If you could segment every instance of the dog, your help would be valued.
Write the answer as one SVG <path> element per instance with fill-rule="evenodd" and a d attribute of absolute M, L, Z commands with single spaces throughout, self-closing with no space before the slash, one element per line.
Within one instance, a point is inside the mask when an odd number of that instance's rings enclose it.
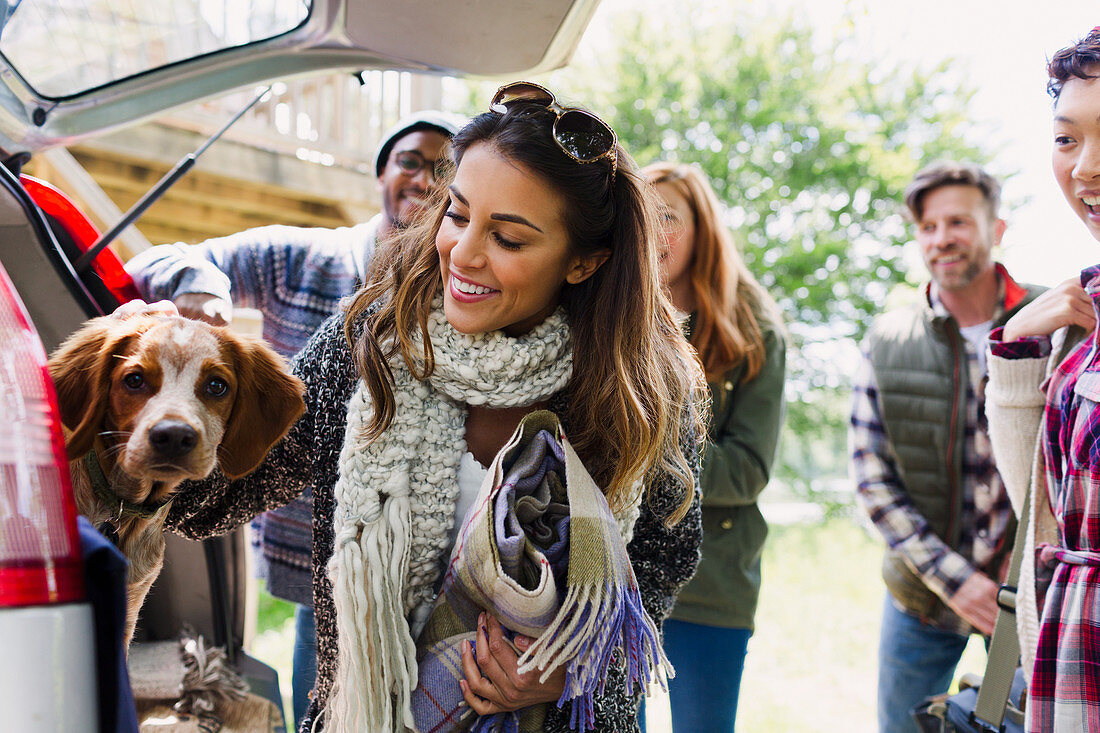
<path fill-rule="evenodd" d="M 77 507 L 129 560 L 125 646 L 129 646 L 141 606 L 164 561 L 163 527 L 177 489 L 184 480 L 205 478 L 217 466 L 231 479 L 253 471 L 304 411 L 303 383 L 289 373 L 285 360 L 259 339 L 240 338 L 229 330 L 176 316 L 139 315 L 126 318 L 108 316 L 92 319 L 56 349 L 48 364 L 57 395 Z"/>

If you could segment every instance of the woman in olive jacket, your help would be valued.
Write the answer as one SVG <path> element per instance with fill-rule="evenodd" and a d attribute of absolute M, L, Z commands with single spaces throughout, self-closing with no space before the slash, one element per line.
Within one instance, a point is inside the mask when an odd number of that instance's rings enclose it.
<path fill-rule="evenodd" d="M 665 203 L 666 245 L 662 258 L 665 281 L 677 308 L 688 315 L 687 332 L 705 369 L 713 400 L 713 417 L 702 468 L 703 518 L 702 562 L 694 579 L 682 590 L 665 628 L 665 649 L 678 674 L 669 689 L 674 730 L 729 732 L 734 729 L 739 687 L 760 588 L 760 556 L 768 529 L 756 501 L 769 479 L 784 413 L 785 340 L 777 305 L 747 269 L 729 233 L 720 223 L 717 200 L 704 175 L 696 168 L 670 163 L 656 163 L 643 170 Z"/>

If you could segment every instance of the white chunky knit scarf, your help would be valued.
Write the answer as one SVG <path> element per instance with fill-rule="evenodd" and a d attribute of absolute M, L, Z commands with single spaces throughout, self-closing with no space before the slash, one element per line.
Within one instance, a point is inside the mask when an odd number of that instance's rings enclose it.
<path fill-rule="evenodd" d="M 369 392 L 361 380 L 349 404 L 346 432 L 335 490 L 334 551 L 327 567 L 335 605 L 338 636 L 338 665 L 326 711 L 325 725 L 328 730 L 384 733 L 414 728 L 409 701 L 417 680 L 415 648 L 406 615 L 432 599 L 449 539 L 458 493 L 457 472 L 465 444 L 466 404 L 499 408 L 523 406 L 544 400 L 565 387 L 573 371 L 569 325 L 561 308 L 523 337 L 511 338 L 498 331 L 466 336 L 449 325 L 438 299 L 427 323 L 436 364 L 433 374 L 425 383 L 414 378 L 399 355 L 390 364 L 394 380 L 395 415 L 390 427 L 369 445 L 362 436 L 372 412 Z"/>

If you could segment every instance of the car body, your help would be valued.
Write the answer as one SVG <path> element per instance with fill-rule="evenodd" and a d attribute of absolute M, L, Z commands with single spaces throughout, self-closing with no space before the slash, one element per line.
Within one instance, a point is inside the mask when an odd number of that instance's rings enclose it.
<path fill-rule="evenodd" d="M 173 4 L 171 14 L 159 0 L 20 0 L 0 7 L 0 270 L 0 510 L 0 680 L 0 707 L 11 730 L 99 730 L 96 685 L 105 672 L 94 668 L 91 614 L 72 569 L 77 566 L 75 522 L 59 419 L 45 368 L 45 356 L 88 318 L 107 313 L 132 294 L 118 260 L 108 250 L 79 275 L 72 264 L 99 235 L 62 192 L 19 175 L 20 166 L 41 150 L 74 143 L 234 89 L 321 71 L 391 69 L 458 75 L 521 75 L 552 69 L 568 61 L 599 0 L 502 0 L 455 2 L 442 7 L 434 0 L 195 0 Z M 229 651 L 256 684 L 265 671 L 239 652 L 245 573 L 240 537 L 191 544 L 205 570 L 202 584 L 170 554 L 157 597 L 148 600 L 169 635 L 187 620 Z M 20 594 L 30 572 L 41 593 Z M 172 588 L 188 587 L 187 598 L 171 597 Z"/>

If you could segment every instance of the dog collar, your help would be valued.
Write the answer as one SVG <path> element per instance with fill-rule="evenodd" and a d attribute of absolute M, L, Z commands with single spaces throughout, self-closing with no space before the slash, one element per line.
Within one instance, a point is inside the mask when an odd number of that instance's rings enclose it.
<path fill-rule="evenodd" d="M 171 498 L 156 502 L 147 502 L 139 504 L 126 501 L 113 492 L 93 449 L 86 454 L 84 458 L 85 466 L 95 494 L 99 500 L 111 507 L 118 506 L 118 514 L 109 523 L 116 524 L 124 517 L 133 517 L 147 519 L 152 517 L 171 501 Z"/>

